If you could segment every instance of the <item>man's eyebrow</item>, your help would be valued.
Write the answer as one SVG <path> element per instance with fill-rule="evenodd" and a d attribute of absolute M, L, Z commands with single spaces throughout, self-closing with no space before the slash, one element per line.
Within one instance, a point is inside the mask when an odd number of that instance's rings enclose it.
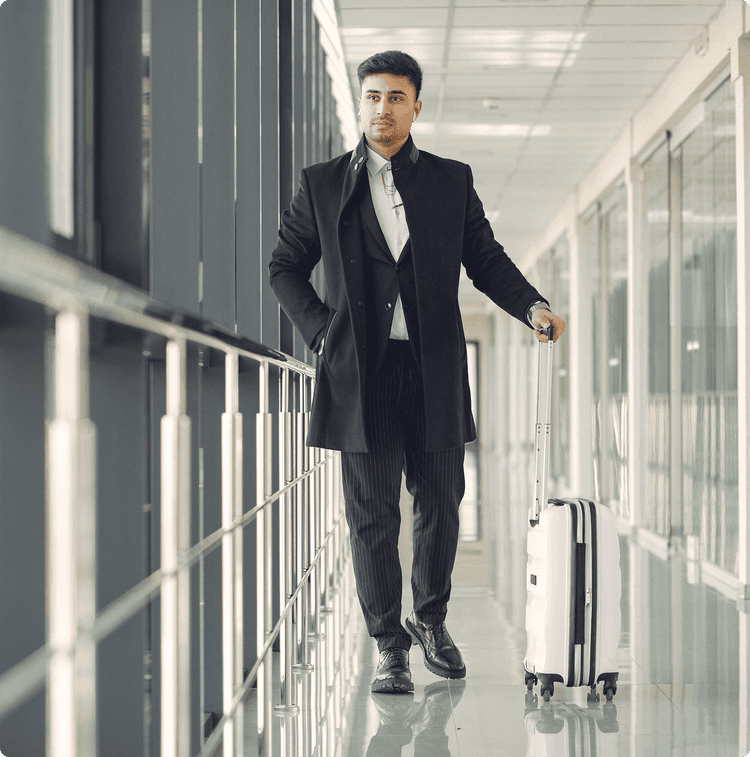
<path fill-rule="evenodd" d="M 400 90 L 393 90 L 388 93 L 391 94 L 395 94 L 406 95 L 406 93 Z M 382 92 L 379 90 L 371 89 L 367 89 L 365 93 L 372 93 L 379 94 Z"/>

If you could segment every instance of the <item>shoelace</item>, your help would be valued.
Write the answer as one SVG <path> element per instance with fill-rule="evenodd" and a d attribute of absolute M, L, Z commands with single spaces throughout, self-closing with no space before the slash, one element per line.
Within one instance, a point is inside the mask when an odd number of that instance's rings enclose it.
<path fill-rule="evenodd" d="M 384 650 L 383 654 L 384 656 L 381 662 L 381 664 L 388 666 L 394 661 L 394 658 L 398 658 L 396 661 L 400 663 L 404 659 L 400 656 L 405 652 L 399 648 L 394 647 Z"/>
<path fill-rule="evenodd" d="M 448 633 L 444 623 L 440 623 L 438 624 L 422 624 L 426 630 L 428 634 L 431 634 L 434 640 L 436 647 L 439 649 L 446 645 L 453 645 L 452 639 Z"/>

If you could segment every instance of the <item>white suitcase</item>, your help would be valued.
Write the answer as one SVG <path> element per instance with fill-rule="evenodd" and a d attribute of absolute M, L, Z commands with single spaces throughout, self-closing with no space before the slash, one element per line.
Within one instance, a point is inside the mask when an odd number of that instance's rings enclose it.
<path fill-rule="evenodd" d="M 530 692 L 539 681 L 541 695 L 547 702 L 553 694 L 555 681 L 569 687 L 591 686 L 590 699 L 598 699 L 596 684 L 604 682 L 603 691 L 609 701 L 616 694 L 618 676 L 617 661 L 621 621 L 620 601 L 621 593 L 619 546 L 615 515 L 609 508 L 587 499 L 547 499 L 547 477 L 550 443 L 552 344 L 551 338 L 547 347 L 540 343 L 536 433 L 535 497 L 529 514 L 526 618 L 527 650 L 524 662 L 526 684 Z"/>
<path fill-rule="evenodd" d="M 584 709 L 575 704 L 561 703 L 557 704 L 544 704 L 541 709 L 528 710 L 525 719 L 528 740 L 527 757 L 619 757 L 619 728 L 615 705 L 610 703 L 604 705 L 604 709 L 599 709 L 598 704 Z"/>

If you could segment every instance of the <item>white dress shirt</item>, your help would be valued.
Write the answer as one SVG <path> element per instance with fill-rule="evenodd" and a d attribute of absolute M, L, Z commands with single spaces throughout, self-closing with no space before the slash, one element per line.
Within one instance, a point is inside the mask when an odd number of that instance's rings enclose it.
<path fill-rule="evenodd" d="M 367 145 L 368 156 L 367 165 L 372 200 L 377 218 L 393 259 L 397 262 L 409 237 L 409 231 L 401 198 L 394 185 L 390 162 L 374 151 Z M 394 307 L 390 338 L 404 340 L 409 339 L 400 295 L 398 295 Z"/>

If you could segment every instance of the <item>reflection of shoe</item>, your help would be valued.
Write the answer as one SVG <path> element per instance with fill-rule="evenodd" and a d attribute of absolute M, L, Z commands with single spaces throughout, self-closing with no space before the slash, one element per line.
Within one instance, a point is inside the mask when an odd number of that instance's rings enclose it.
<path fill-rule="evenodd" d="M 380 728 L 390 731 L 400 731 L 405 728 L 411 733 L 411 728 L 409 724 L 413 701 L 413 696 L 408 698 L 385 696 L 380 693 L 372 692 L 371 697 L 380 718 Z"/>
<path fill-rule="evenodd" d="M 460 652 L 448 633 L 444 623 L 432 624 L 425 624 L 418 620 L 413 611 L 406 620 L 405 624 L 412 637 L 415 644 L 419 644 L 423 650 L 425 665 L 430 672 L 448 679 L 460 679 L 466 677 L 466 669 Z"/>
<path fill-rule="evenodd" d="M 467 683 L 461 680 L 438 682 L 427 686 L 424 691 L 424 697 L 410 720 L 417 725 L 418 730 L 433 729 L 443 732 L 454 710 L 460 701 Z"/>
<path fill-rule="evenodd" d="M 413 691 L 413 685 L 409 668 L 408 651 L 397 647 L 381 650 L 375 677 L 371 685 L 371 692 L 390 693 L 404 693 Z"/>
<path fill-rule="evenodd" d="M 371 693 L 371 698 L 378 712 L 380 719 L 378 730 L 371 740 L 365 757 L 390 757 L 401 754 L 401 748 L 412 741 L 412 728 L 409 722 L 409 715 L 413 702 L 413 696 L 406 697 L 394 697 L 381 693 Z"/>

